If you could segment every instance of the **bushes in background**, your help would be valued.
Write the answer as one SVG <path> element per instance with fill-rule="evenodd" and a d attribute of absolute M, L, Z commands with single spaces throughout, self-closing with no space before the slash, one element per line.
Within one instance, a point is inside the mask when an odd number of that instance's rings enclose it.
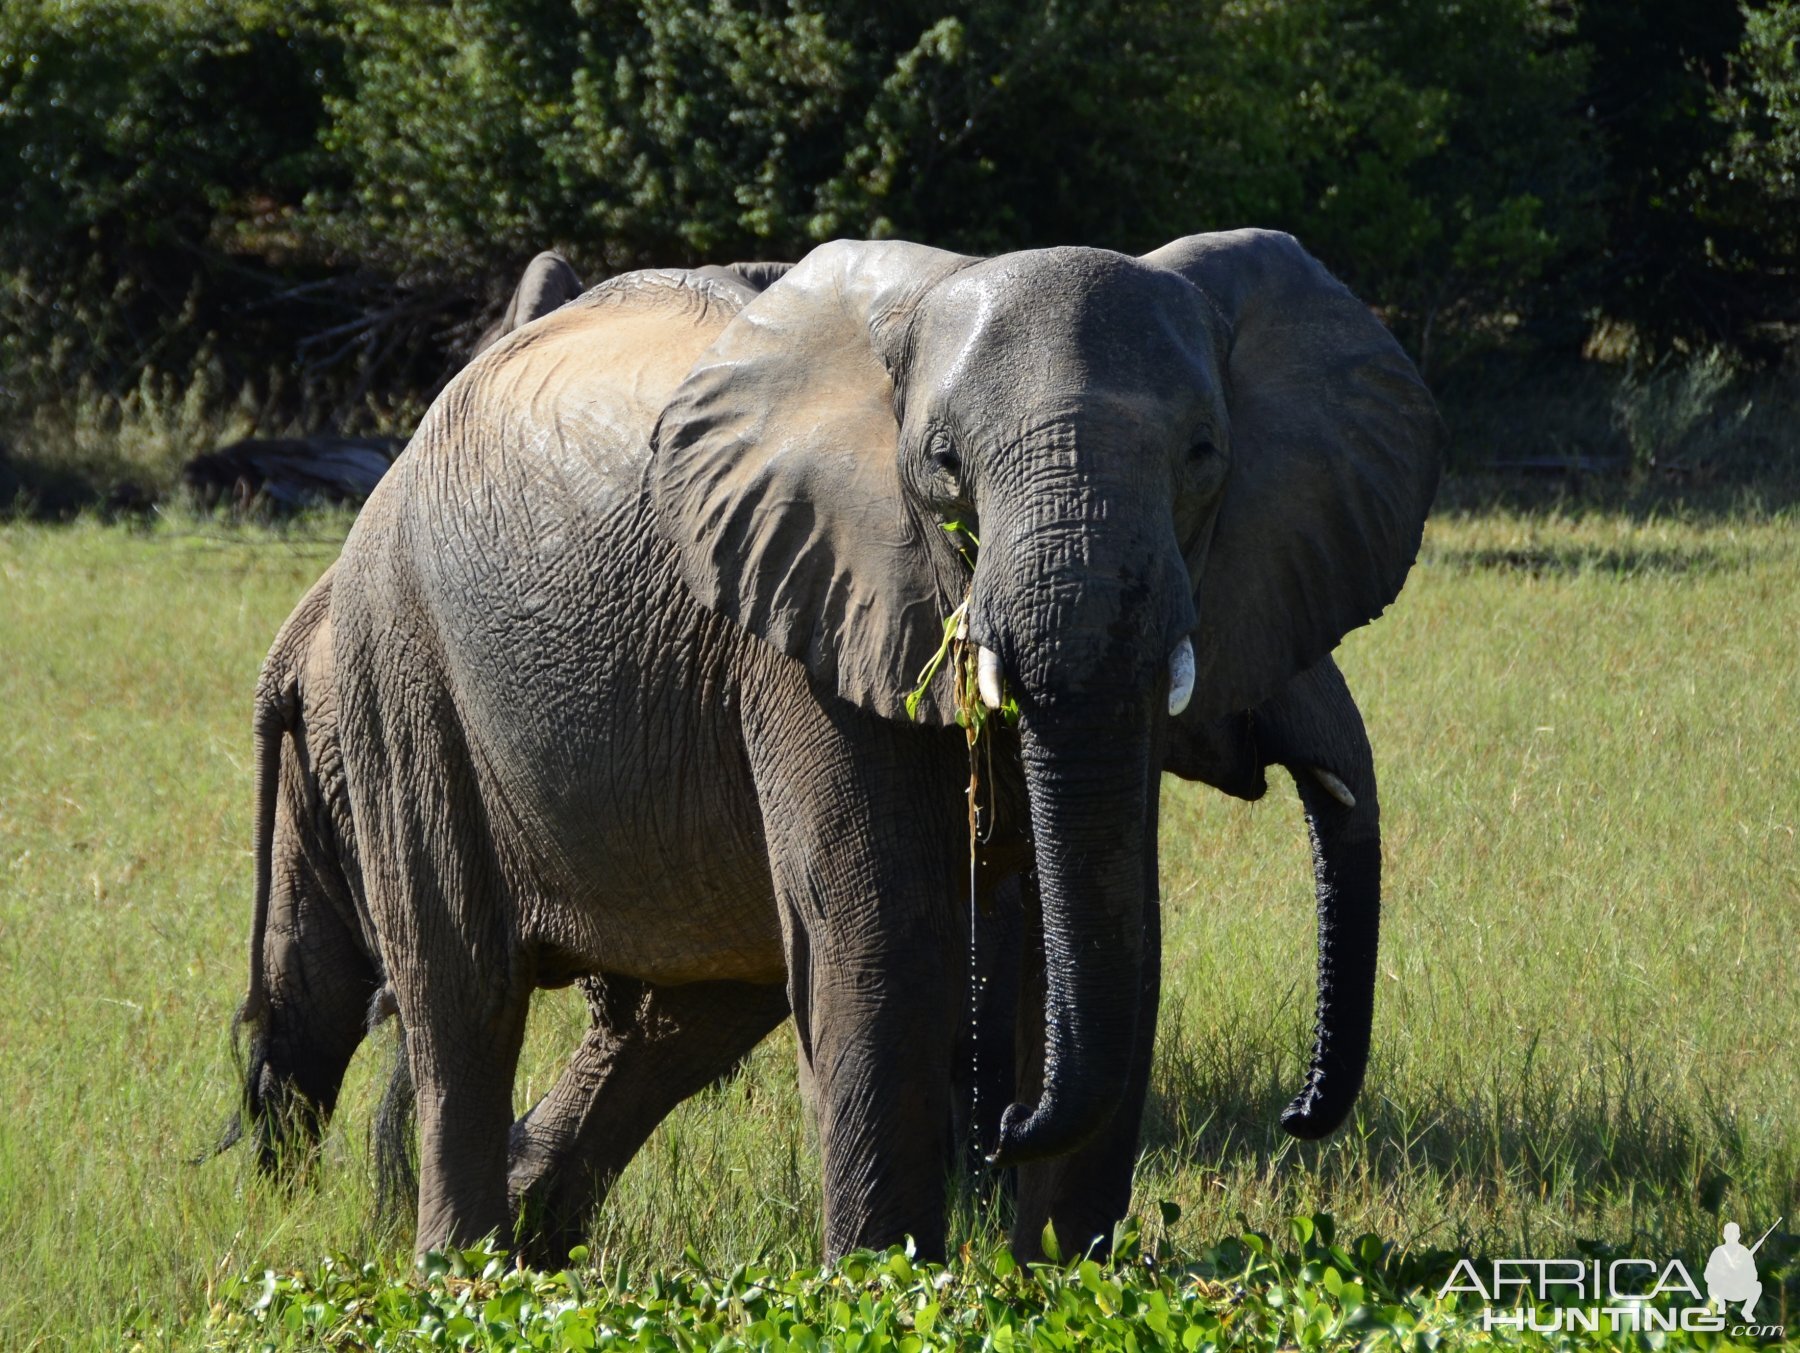
<path fill-rule="evenodd" d="M 958 8 L 851 0 L 467 0 L 432 6 L 393 0 L 16 0 L 0 11 L 0 161 L 21 171 L 0 205 L 0 441 L 79 386 L 113 398 L 211 363 L 224 389 L 339 430 L 399 419 L 443 377 L 522 262 L 544 245 L 564 247 L 592 278 L 632 266 L 796 255 L 839 235 L 903 236 L 969 252 L 1077 241 L 1139 251 L 1189 231 L 1253 224 L 1290 228 L 1383 313 L 1430 374 L 1452 373 L 1492 352 L 1575 355 L 1603 320 L 1647 363 L 1685 345 L 1767 360 L 1793 338 L 1799 8 L 1789 0 L 1735 7 L 1716 0 L 1176 0 L 981 0 Z"/>

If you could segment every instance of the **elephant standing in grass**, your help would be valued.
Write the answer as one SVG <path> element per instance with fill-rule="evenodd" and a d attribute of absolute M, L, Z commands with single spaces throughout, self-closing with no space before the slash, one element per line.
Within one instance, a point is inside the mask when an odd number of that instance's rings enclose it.
<path fill-rule="evenodd" d="M 952 1059 L 967 943 L 966 745 L 948 672 L 912 692 L 954 614 L 965 629 L 970 688 L 1018 720 L 990 719 L 989 848 L 1031 872 L 1044 961 L 1020 1099 L 1000 1116 L 992 1153 L 1065 1236 L 1090 1234 L 1090 1179 L 1129 1165 L 1147 1082 L 1157 994 L 1156 802 L 1161 766 L 1184 745 L 1178 716 L 1226 724 L 1273 699 L 1394 598 L 1411 563 L 1438 473 L 1439 424 L 1418 376 L 1377 321 L 1287 236 L 1236 232 L 1186 239 L 1142 259 L 1072 248 L 975 259 L 897 243 L 825 245 L 759 293 L 744 278 L 649 272 L 617 278 L 495 346 L 447 388 L 351 533 L 327 591 L 337 748 L 353 836 L 352 913 L 398 1006 L 419 1098 L 420 1249 L 505 1231 L 542 1114 L 512 1123 L 511 1086 L 530 990 L 584 979 L 620 995 L 620 1021 L 658 1034 L 642 1107 L 623 1101 L 605 1022 L 571 1063 L 596 1114 L 646 1121 L 732 1064 L 790 1008 L 817 1088 L 827 1254 L 914 1237 L 925 1256 L 942 1254 Z M 1330 1130 L 1353 1097 L 1368 1025 L 1353 969 L 1365 943 L 1334 924 L 1322 931 L 1321 1055 L 1286 1122 L 1305 1136 Z"/>

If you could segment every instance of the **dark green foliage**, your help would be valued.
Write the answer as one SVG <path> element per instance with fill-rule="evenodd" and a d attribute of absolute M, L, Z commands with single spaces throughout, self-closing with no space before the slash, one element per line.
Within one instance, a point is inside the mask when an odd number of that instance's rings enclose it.
<path fill-rule="evenodd" d="M 228 391 L 250 382 L 287 415 L 303 404 L 347 431 L 380 403 L 428 397 L 533 252 L 557 245 L 593 279 L 632 266 L 798 255 L 832 236 L 902 236 L 968 252 L 1078 242 L 1138 251 L 1191 231 L 1255 224 L 1290 229 L 1377 307 L 1432 376 L 1490 350 L 1571 356 L 1609 319 L 1647 361 L 1677 343 L 1721 344 L 1767 358 L 1792 339 L 1800 93 L 1792 0 L 1567 0 L 1095 0 L 983 0 L 951 10 L 908 0 L 473 0 L 426 5 L 398 1 L 16 0 L 0 10 L 0 160 L 18 174 L 0 202 L 0 431 L 85 383 L 105 395 L 214 363 Z"/>
<path fill-rule="evenodd" d="M 1715 94 L 1713 110 L 1730 135 L 1720 144 L 1713 144 L 1706 167 L 1711 207 L 1722 222 L 1723 245 L 1710 251 L 1718 269 L 1727 274 L 1728 341 L 1743 342 L 1765 353 L 1792 344 L 1800 318 L 1795 269 L 1800 259 L 1800 5 L 1783 0 L 1765 9 L 1746 10 L 1743 40 L 1726 65 L 1724 87 Z"/>
<path fill-rule="evenodd" d="M 363 254 L 414 267 L 498 267 L 552 240 L 567 245 L 591 270 L 745 257 L 796 257 L 817 242 L 842 235 L 905 235 L 960 249 L 989 250 L 1074 240 L 1140 245 L 1161 239 L 1175 185 L 1148 171 L 1166 130 L 1174 22 L 1147 6 L 1118 3 L 1073 7 L 987 2 L 948 18 L 925 6 L 695 4 L 658 0 L 639 5 L 488 0 L 447 8 L 369 2 L 346 21 L 350 82 L 333 104 L 329 141 L 355 178 L 352 196 L 323 206 L 325 229 Z"/>
<path fill-rule="evenodd" d="M 793 257 L 834 236 L 902 236 L 972 253 L 1077 241 L 1139 252 L 1192 231 L 1259 223 L 1295 230 L 1361 290 L 1390 307 L 1422 350 L 1447 323 L 1473 330 L 1498 307 L 1526 305 L 1548 265 L 1591 242 L 1597 161 L 1583 127 L 1564 126 L 1586 68 L 1563 25 L 1526 0 L 1474 0 L 1457 7 L 1321 0 L 1275 5 L 1109 3 L 1078 6 L 991 0 L 948 18 L 923 5 L 697 5 L 655 0 L 630 13 L 609 5 L 558 6 L 494 0 L 444 10 L 371 3 L 352 21 L 351 96 L 334 101 L 332 139 L 357 183 L 327 219 L 338 241 L 399 268 L 500 266 L 551 239 L 572 249 L 591 270 L 736 257 Z"/>
<path fill-rule="evenodd" d="M 114 390 L 134 387 L 145 367 L 185 372 L 219 339 L 231 350 L 292 348 L 291 314 L 249 312 L 244 303 L 273 291 L 265 282 L 293 249 L 280 223 L 328 165 L 318 148 L 322 88 L 340 51 L 317 27 L 319 6 L 256 3 L 206 6 L 138 0 L 17 0 L 0 9 L 0 164 L 13 165 L 0 213 L 0 383 L 7 403 L 43 396 L 80 375 Z"/>
<path fill-rule="evenodd" d="M 1735 5 L 1719 0 L 1660 0 L 1652 5 L 1629 0 L 1588 0 L 1581 8 L 1577 33 L 1593 53 L 1593 72 L 1583 110 L 1606 151 L 1608 173 L 1604 188 L 1606 231 L 1603 249 L 1581 279 L 1584 288 L 1611 313 L 1658 334 L 1707 332 L 1715 339 L 1724 338 L 1731 322 L 1708 244 L 1719 223 L 1707 219 L 1707 168 L 1724 144 L 1725 129 L 1714 115 L 1713 93 L 1742 34 L 1743 20 Z"/>
<path fill-rule="evenodd" d="M 1202 219 L 1184 229 L 1259 223 L 1289 229 L 1383 313 L 1429 373 L 1443 353 L 1512 335 L 1522 316 L 1568 306 L 1558 275 L 1596 235 L 1595 190 L 1601 171 L 1593 140 L 1569 112 L 1578 101 L 1589 60 L 1555 10 L 1524 0 L 1470 0 L 1456 5 L 1355 0 L 1299 0 L 1295 3 L 1220 7 L 1211 40 L 1195 44 L 1200 63 L 1182 76 L 1187 194 Z"/>

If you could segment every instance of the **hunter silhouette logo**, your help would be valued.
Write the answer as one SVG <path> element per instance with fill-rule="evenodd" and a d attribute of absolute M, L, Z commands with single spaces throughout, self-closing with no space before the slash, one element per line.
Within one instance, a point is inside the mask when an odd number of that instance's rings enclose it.
<path fill-rule="evenodd" d="M 1752 1320 L 1754 1308 L 1762 1292 L 1753 1256 L 1783 1218 L 1768 1228 L 1753 1246 L 1747 1249 L 1739 1242 L 1740 1228 L 1734 1221 L 1723 1227 L 1723 1243 L 1713 1250 L 1704 1269 L 1709 1298 L 1724 1308 L 1741 1303 L 1742 1316 L 1747 1321 Z"/>
<path fill-rule="evenodd" d="M 1723 1226 L 1723 1243 L 1712 1250 L 1703 1272 L 1706 1296 L 1681 1259 L 1655 1260 L 1639 1257 L 1535 1259 L 1497 1258 L 1485 1262 L 1486 1271 L 1469 1257 L 1459 1261 L 1439 1291 L 1440 1298 L 1459 1293 L 1478 1295 L 1486 1307 L 1480 1315 L 1484 1331 L 1501 1327 L 1545 1333 L 1599 1332 L 1660 1333 L 1673 1331 L 1725 1333 L 1735 1336 L 1785 1338 L 1784 1325 L 1730 1324 L 1731 1308 L 1740 1308 L 1742 1322 L 1751 1322 L 1763 1289 L 1753 1256 L 1786 1218 L 1780 1218 L 1749 1248 L 1740 1243 L 1740 1228 L 1733 1222 Z"/>

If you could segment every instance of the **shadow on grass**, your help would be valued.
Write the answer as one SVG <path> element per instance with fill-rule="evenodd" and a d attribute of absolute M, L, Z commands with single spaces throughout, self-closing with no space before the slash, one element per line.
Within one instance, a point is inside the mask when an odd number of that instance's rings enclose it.
<path fill-rule="evenodd" d="M 1725 554 L 1710 546 L 1680 547 L 1610 548 L 1570 543 L 1519 548 L 1483 548 L 1438 550 L 1431 553 L 1432 560 L 1463 571 L 1494 571 L 1538 577 L 1600 573 L 1618 577 L 1708 575 L 1745 569 L 1750 561 L 1743 553 Z"/>
<path fill-rule="evenodd" d="M 1542 1206 L 1579 1228 L 1582 1216 L 1628 1215 L 1632 1232 L 1674 1254 L 1700 1244 L 1745 1207 L 1793 1221 L 1800 1194 L 1800 1163 L 1790 1146 L 1748 1140 L 1735 1108 L 1704 1092 L 1677 1091 L 1656 1069 L 1654 1060 L 1624 1044 L 1608 1047 L 1572 1074 L 1543 1065 L 1534 1039 L 1520 1057 L 1430 1082 L 1409 1078 L 1405 1067 L 1374 1066 L 1349 1122 L 1322 1143 L 1299 1143 L 1280 1129 L 1279 1116 L 1301 1084 L 1302 1068 L 1273 1027 L 1228 1026 L 1202 1047 L 1176 1011 L 1164 1025 L 1142 1144 L 1180 1169 L 1245 1174 L 1280 1189 L 1282 1181 L 1367 1197 L 1403 1198 L 1412 1193 L 1477 1201 L 1494 1216 Z M 1771 1261 L 1794 1249 L 1778 1232 Z"/>

